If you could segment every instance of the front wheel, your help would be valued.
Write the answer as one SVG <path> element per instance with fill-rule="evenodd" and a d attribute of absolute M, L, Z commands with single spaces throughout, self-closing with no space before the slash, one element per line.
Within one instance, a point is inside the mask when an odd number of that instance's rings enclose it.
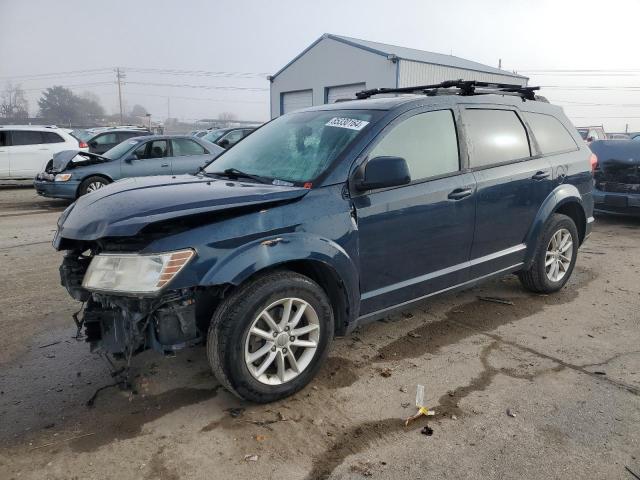
<path fill-rule="evenodd" d="M 539 244 L 536 249 L 532 265 L 528 270 L 519 273 L 519 278 L 524 287 L 534 292 L 541 293 L 551 293 L 560 290 L 570 278 L 575 265 L 579 243 L 579 237 L 575 223 L 570 217 L 560 214 L 553 214 L 548 221 Z"/>
<path fill-rule="evenodd" d="M 78 189 L 78 197 L 82 196 L 102 188 L 110 183 L 108 180 L 103 177 L 97 176 L 91 176 L 84 180 L 80 185 Z"/>
<path fill-rule="evenodd" d="M 221 303 L 213 315 L 207 338 L 207 354 L 213 372 L 224 387 L 241 398 L 260 403 L 265 403 L 284 398 L 300 390 L 312 379 L 326 356 L 334 331 L 333 313 L 328 297 L 321 287 L 307 277 L 293 272 L 282 271 L 262 275 L 242 286 Z"/>

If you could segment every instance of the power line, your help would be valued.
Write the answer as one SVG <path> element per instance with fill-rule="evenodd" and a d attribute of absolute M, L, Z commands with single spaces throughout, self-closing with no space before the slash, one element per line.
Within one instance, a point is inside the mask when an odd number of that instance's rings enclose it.
<path fill-rule="evenodd" d="M 0 76 L 0 79 L 36 79 L 53 77 L 72 76 L 79 76 L 99 74 L 112 72 L 112 68 L 102 68 L 100 69 L 91 69 L 62 72 L 51 73 L 18 75 L 16 76 Z"/>
<path fill-rule="evenodd" d="M 183 84 L 158 83 L 154 82 L 145 82 L 127 81 L 126 84 L 136 85 L 153 86 L 169 87 L 178 88 L 192 88 L 196 89 L 219 90 L 242 91 L 268 91 L 268 88 L 248 87 L 222 86 L 199 85 Z"/>

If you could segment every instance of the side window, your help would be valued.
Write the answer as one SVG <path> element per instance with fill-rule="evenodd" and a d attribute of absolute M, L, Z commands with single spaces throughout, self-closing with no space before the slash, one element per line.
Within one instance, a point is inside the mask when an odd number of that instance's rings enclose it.
<path fill-rule="evenodd" d="M 577 150 L 577 146 L 571 135 L 561 122 L 556 118 L 550 115 L 529 112 L 525 112 L 524 115 L 541 150 L 541 154 L 550 154 L 559 152 L 572 151 Z"/>
<path fill-rule="evenodd" d="M 118 143 L 116 137 L 116 133 L 109 133 L 101 135 L 100 135 L 93 140 L 99 145 L 106 145 Z"/>
<path fill-rule="evenodd" d="M 52 132 L 41 132 L 44 139 L 44 143 L 64 143 L 65 141 L 61 136 L 56 133 Z"/>
<path fill-rule="evenodd" d="M 196 142 L 192 140 L 186 139 L 172 139 L 173 156 L 184 156 L 199 155 L 203 155 L 207 153 L 203 147 Z"/>
<path fill-rule="evenodd" d="M 127 140 L 127 139 L 135 137 L 140 135 L 139 133 L 131 132 L 118 132 L 117 135 L 117 141 L 120 142 Z"/>
<path fill-rule="evenodd" d="M 41 131 L 15 130 L 11 132 L 13 146 L 24 145 L 31 145 L 40 144 L 44 143 Z"/>
<path fill-rule="evenodd" d="M 525 128 L 514 111 L 506 110 L 472 109 L 468 109 L 464 112 L 467 136 L 470 146 L 470 167 L 480 167 L 530 157 L 530 149 Z"/>
<path fill-rule="evenodd" d="M 144 144 L 137 148 L 134 153 L 135 153 L 138 159 L 162 158 L 167 156 L 167 140 L 155 140 Z"/>
<path fill-rule="evenodd" d="M 459 155 L 456 131 L 452 112 L 448 110 L 443 110 L 418 114 L 403 121 L 392 129 L 373 149 L 369 154 L 369 158 L 381 156 L 395 156 L 404 158 L 408 165 L 412 181 L 459 171 Z"/>
<path fill-rule="evenodd" d="M 9 137 L 8 132 L 4 131 L 0 131 L 0 147 L 8 146 L 9 144 Z"/>

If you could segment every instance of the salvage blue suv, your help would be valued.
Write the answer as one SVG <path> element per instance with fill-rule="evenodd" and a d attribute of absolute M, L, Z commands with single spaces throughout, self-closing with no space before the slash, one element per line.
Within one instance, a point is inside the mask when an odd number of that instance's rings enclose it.
<path fill-rule="evenodd" d="M 320 106 L 282 116 L 260 128 L 194 175 L 127 178 L 80 198 L 61 215 L 53 246 L 67 252 L 60 270 L 62 281 L 73 298 L 86 303 L 79 324 L 93 348 L 127 360 L 148 347 L 163 353 L 205 342 L 211 368 L 224 387 L 242 398 L 264 403 L 288 396 L 304 387 L 319 369 L 334 337 L 419 300 L 513 272 L 529 291 L 551 293 L 563 287 L 574 269 L 578 248 L 591 232 L 593 205 L 590 151 L 561 109 L 536 99 L 532 88 L 459 81 L 408 89 L 377 89 L 358 93 L 360 100 Z M 418 93 L 390 98 L 369 98 L 381 93 Z"/>

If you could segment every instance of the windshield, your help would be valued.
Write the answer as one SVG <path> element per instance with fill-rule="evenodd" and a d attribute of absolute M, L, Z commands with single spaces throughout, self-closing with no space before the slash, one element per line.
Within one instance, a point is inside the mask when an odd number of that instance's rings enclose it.
<path fill-rule="evenodd" d="M 84 142 L 86 142 L 95 135 L 95 133 L 91 133 L 85 130 L 72 130 L 71 135 L 75 137 L 75 138 Z"/>
<path fill-rule="evenodd" d="M 220 156 L 205 169 L 206 173 L 223 172 L 228 169 L 236 169 L 252 175 L 291 182 L 310 182 L 324 172 L 332 163 L 353 141 L 369 123 L 374 115 L 373 111 L 353 110 L 331 110 L 294 113 L 280 117 L 254 132 Z"/>
<path fill-rule="evenodd" d="M 140 140 L 132 139 L 123 142 L 117 145 L 101 155 L 102 156 L 107 158 L 113 160 L 117 159 L 121 157 L 134 146 L 141 142 Z"/>
<path fill-rule="evenodd" d="M 209 132 L 203 137 L 202 138 L 213 143 L 215 143 L 225 132 L 225 130 L 223 130 L 217 129 L 219 130 L 214 130 L 210 132 Z"/>

